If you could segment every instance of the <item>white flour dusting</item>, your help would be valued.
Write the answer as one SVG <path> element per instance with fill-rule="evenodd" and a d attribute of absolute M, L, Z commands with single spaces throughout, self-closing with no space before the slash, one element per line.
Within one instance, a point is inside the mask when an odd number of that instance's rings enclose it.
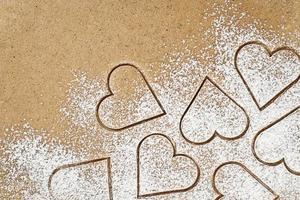
<path fill-rule="evenodd" d="M 86 73 L 82 72 L 76 71 L 73 74 L 75 78 L 69 85 L 70 85 L 67 98 L 61 107 L 60 111 L 64 117 L 71 121 L 72 125 L 77 126 L 91 130 L 95 129 L 95 106 L 99 100 L 105 93 L 105 81 L 98 79 L 92 80 L 87 77 Z"/>
<path fill-rule="evenodd" d="M 4 181 L 5 185 L 1 183 L 1 190 L 7 199 L 19 199 L 14 196 L 18 194 L 20 199 L 50 199 L 48 188 L 48 179 L 52 171 L 58 166 L 82 159 L 84 155 L 77 154 L 70 151 L 65 147 L 58 142 L 60 141 L 49 140 L 45 130 L 35 130 L 27 123 L 21 126 L 15 126 L 7 129 L 6 136 L 12 140 L 8 141 L 3 141 L 1 145 L 4 151 L 4 157 L 1 157 L 1 168 L 5 174 Z"/>
<path fill-rule="evenodd" d="M 158 132 L 169 136 L 176 144 L 177 151 L 188 155 L 195 159 L 199 166 L 201 171 L 199 182 L 191 191 L 151 197 L 150 199 L 200 199 L 209 200 L 214 198 L 218 195 L 212 189 L 212 175 L 217 167 L 225 162 L 233 160 L 243 163 L 247 167 L 282 198 L 288 200 L 300 198 L 300 176 L 293 175 L 282 165 L 274 167 L 262 164 L 254 157 L 251 151 L 251 143 L 255 134 L 269 123 L 283 115 L 300 104 L 300 88 L 298 83 L 262 112 L 258 110 L 235 69 L 233 60 L 235 52 L 241 44 L 253 40 L 258 40 L 266 44 L 271 49 L 283 45 L 287 45 L 297 49 L 297 43 L 289 39 L 289 35 L 281 35 L 270 30 L 261 29 L 265 24 L 256 20 L 243 26 L 239 23 L 249 14 L 240 12 L 237 6 L 227 2 L 226 5 L 214 5 L 214 10 L 209 12 L 203 20 L 212 20 L 212 26 L 205 34 L 209 42 L 213 38 L 212 44 L 195 55 L 185 43 L 161 65 L 161 74 L 149 81 L 168 114 L 164 116 L 119 133 L 109 132 L 100 127 L 95 118 L 95 107 L 97 103 L 107 92 L 105 80 L 91 79 L 83 72 L 76 72 L 74 81 L 70 82 L 70 88 L 67 99 L 62 105 L 60 111 L 63 116 L 62 122 L 68 119 L 69 125 L 64 133 L 68 139 L 81 142 L 85 153 L 79 154 L 73 152 L 71 147 L 63 146 L 58 141 L 47 139 L 45 131 L 34 130 L 27 124 L 17 129 L 13 128 L 8 130 L 7 140 L 2 141 L 1 148 L 5 156 L 1 160 L 1 173 L 4 177 L 0 187 L 0 192 L 4 194 L 7 199 L 34 199 L 50 199 L 47 184 L 48 177 L 53 169 L 58 166 L 84 160 L 87 155 L 92 152 L 105 152 L 112 157 L 112 183 L 114 199 L 136 199 L 136 149 L 139 142 L 147 135 Z M 232 141 L 227 141 L 217 138 L 204 145 L 193 145 L 186 142 L 181 136 L 179 130 L 179 120 L 206 75 L 210 76 L 217 84 L 246 110 L 250 118 L 250 128 L 242 138 Z M 224 196 L 231 199 L 251 199 L 270 195 L 265 189 L 251 179 L 247 182 L 246 175 L 238 170 L 229 170 L 225 178 L 219 177 L 216 181 Z M 149 112 L 149 107 L 145 106 L 145 101 L 148 97 L 140 96 L 136 105 L 140 105 L 139 109 L 133 108 L 141 116 L 144 109 Z M 170 159 L 170 152 L 166 145 L 159 149 L 150 149 L 152 154 L 157 154 L 164 150 L 163 154 Z M 167 186 L 158 179 L 155 183 L 146 181 L 147 189 L 153 191 L 157 185 Z M 198 124 L 190 124 L 191 133 L 190 137 L 199 138 Z M 183 179 L 191 175 L 177 176 L 176 170 L 170 172 L 176 181 Z M 289 163 L 297 163 L 298 152 L 292 151 L 296 156 L 289 156 Z M 150 176 L 157 177 L 163 177 L 162 171 L 157 170 Z M 147 169 L 147 164 L 153 164 L 152 159 L 148 161 L 142 170 L 151 172 L 152 168 Z M 229 111 L 221 114 L 229 120 L 231 115 Z M 78 179 L 66 179 L 66 186 Z M 80 183 L 89 187 L 87 180 L 83 178 Z M 279 71 L 284 78 L 290 71 Z M 77 187 L 71 188 L 70 192 L 76 195 Z M 158 169 L 165 162 L 154 163 Z M 289 135 L 283 135 L 283 141 L 288 141 Z M 242 57 L 242 63 L 247 63 L 247 57 Z M 205 113 L 210 113 L 212 108 L 208 107 Z M 171 182 L 166 185 L 170 187 L 176 187 Z M 195 114 L 195 122 L 200 117 Z M 211 104 L 210 100 L 206 98 L 206 103 Z M 256 191 L 246 189 L 250 187 Z M 238 191 L 233 193 L 233 188 Z"/>

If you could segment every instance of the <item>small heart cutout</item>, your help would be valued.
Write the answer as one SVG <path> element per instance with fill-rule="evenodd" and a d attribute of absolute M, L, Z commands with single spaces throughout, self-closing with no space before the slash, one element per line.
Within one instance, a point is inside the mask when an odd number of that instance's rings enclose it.
<path fill-rule="evenodd" d="M 162 134 L 157 133 L 146 136 L 139 144 L 137 150 L 137 198 L 182 192 L 186 192 L 195 187 L 200 177 L 200 169 L 195 160 L 187 155 L 183 154 L 177 154 L 175 146 L 169 138 Z"/>
<path fill-rule="evenodd" d="M 276 166 L 283 163 L 284 165 L 290 173 L 300 176 L 300 112 L 300 108 L 299 106 L 294 109 L 283 116 L 262 129 L 255 135 L 252 145 L 252 150 L 255 157 L 261 162 L 267 165 Z"/>
<path fill-rule="evenodd" d="M 48 187 L 51 197 L 58 200 L 81 199 L 81 200 L 86 199 L 90 200 L 95 199 L 103 199 L 111 200 L 113 199 L 112 192 L 111 164 L 109 156 L 108 158 L 104 158 L 92 160 L 76 163 L 63 165 L 55 169 L 50 176 L 48 182 Z"/>
<path fill-rule="evenodd" d="M 216 199 L 241 200 L 247 200 L 251 199 L 260 200 L 269 200 L 278 199 L 279 197 L 274 191 L 246 167 L 242 164 L 238 162 L 233 161 L 229 161 L 220 165 L 215 171 L 213 175 L 213 188 L 218 195 Z"/>
<path fill-rule="evenodd" d="M 262 111 L 295 84 L 297 83 L 300 78 L 300 55 L 294 49 L 287 47 L 281 47 L 272 51 L 263 43 L 256 41 L 252 41 L 246 43 L 239 47 L 235 55 L 234 62 L 236 70 L 243 81 L 247 89 L 258 108 Z"/>
<path fill-rule="evenodd" d="M 108 76 L 107 83 L 109 94 L 101 99 L 97 105 L 96 114 L 99 124 L 109 130 L 120 131 L 148 121 L 162 116 L 166 114 L 164 109 L 142 72 L 135 66 L 131 64 L 120 64 L 112 69 Z"/>
<path fill-rule="evenodd" d="M 249 125 L 249 117 L 243 108 L 220 88 L 217 84 L 212 81 L 209 77 L 206 76 L 181 118 L 180 123 L 180 131 L 185 140 L 195 145 L 205 144 L 213 140 L 217 136 L 225 140 L 233 140 L 242 137 L 248 129 Z"/>

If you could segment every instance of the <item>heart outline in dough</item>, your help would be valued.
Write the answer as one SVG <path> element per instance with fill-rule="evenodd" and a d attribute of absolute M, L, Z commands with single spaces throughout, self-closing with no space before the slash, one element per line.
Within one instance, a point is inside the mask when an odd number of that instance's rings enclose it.
<path fill-rule="evenodd" d="M 291 48 L 292 47 L 285 46 L 279 47 L 273 50 L 273 51 L 269 49 L 267 45 L 259 41 L 249 41 L 240 46 L 239 47 L 236 52 L 234 58 L 234 65 L 239 75 L 247 89 L 247 90 L 249 93 L 254 102 L 260 111 L 264 110 L 266 108 L 287 91 L 289 89 L 298 82 L 300 78 L 300 73 L 297 78 L 292 81 L 282 89 L 270 99 L 263 105 L 259 105 L 259 104 L 256 98 L 247 82 L 239 69 L 237 62 L 239 52 L 240 52 L 242 48 L 248 45 L 258 45 L 262 47 L 266 51 L 270 58 L 276 53 L 283 50 L 288 51 L 290 51 L 297 56 L 300 61 L 300 56 L 295 49 Z"/>
<path fill-rule="evenodd" d="M 252 142 L 251 149 L 254 156 L 258 161 L 266 165 L 271 166 L 276 166 L 281 164 L 282 163 L 289 172 L 295 175 L 300 176 L 300 170 L 299 172 L 291 169 L 286 162 L 284 157 L 279 160 L 275 162 L 267 162 L 260 158 L 256 152 L 255 147 L 256 142 L 259 136 L 259 135 L 263 134 L 264 131 L 270 128 L 274 125 L 275 125 L 283 120 L 295 112 L 299 109 L 300 109 L 300 106 L 298 106 L 278 119 L 266 126 L 256 133 Z"/>
<path fill-rule="evenodd" d="M 241 167 L 244 170 L 252 177 L 257 181 L 266 189 L 272 194 L 276 197 L 272 200 L 276 200 L 279 199 L 279 195 L 277 194 L 265 183 L 249 169 L 246 166 L 239 162 L 235 161 L 229 161 L 224 163 L 223 163 L 215 169 L 214 173 L 213 174 L 212 181 L 212 185 L 213 189 L 218 195 L 215 200 L 218 200 L 225 196 L 225 195 L 221 193 L 218 189 L 216 182 L 216 179 L 218 171 L 223 167 L 227 165 L 237 165 Z"/>
<path fill-rule="evenodd" d="M 97 162 L 106 161 L 107 163 L 107 171 L 108 181 L 109 199 L 112 200 L 113 200 L 112 182 L 112 175 L 111 158 L 109 157 L 103 157 L 105 158 L 100 158 L 86 161 L 75 163 L 62 165 L 53 170 L 51 174 L 48 179 L 48 188 L 50 195 L 53 199 L 55 199 L 51 188 L 52 180 L 55 174 L 61 170 L 62 170 L 79 166 Z"/>
<path fill-rule="evenodd" d="M 109 93 L 109 94 L 100 99 L 96 107 L 96 116 L 97 120 L 101 126 L 110 131 L 121 131 L 125 129 L 130 128 L 132 127 L 143 123 L 154 119 L 162 116 L 166 114 L 166 112 L 158 98 L 154 92 L 154 91 L 150 85 L 146 78 L 139 68 L 132 64 L 128 63 L 123 63 L 114 67 L 109 73 L 107 79 L 107 86 Z M 123 66 L 131 67 L 138 71 L 138 72 L 142 77 L 142 78 L 146 84 L 152 95 L 155 99 L 162 112 L 162 113 L 151 117 L 146 119 L 143 119 L 139 121 L 126 125 L 122 127 L 116 128 L 109 127 L 102 121 L 100 116 L 99 115 L 99 111 L 101 103 L 106 99 L 114 95 L 114 94 L 110 87 L 110 80 L 111 76 L 115 70 L 121 67 L 125 67 Z"/>
<path fill-rule="evenodd" d="M 137 149 L 137 198 L 141 198 L 154 196 L 159 195 L 164 195 L 169 194 L 182 192 L 186 192 L 191 189 L 195 187 L 198 183 L 200 178 L 200 168 L 195 160 L 191 157 L 185 154 L 178 154 L 176 148 L 176 146 L 169 137 L 163 134 L 159 133 L 153 133 L 143 138 L 139 143 Z M 185 188 L 180 189 L 176 189 L 164 191 L 141 194 L 140 189 L 140 148 L 143 142 L 143 141 L 152 136 L 159 136 L 163 137 L 168 140 L 172 147 L 173 153 L 173 154 L 172 158 L 179 157 L 177 156 L 185 157 L 192 161 L 194 164 L 196 168 L 197 175 L 194 182 L 189 186 Z"/>
<path fill-rule="evenodd" d="M 234 140 L 238 139 L 244 136 L 249 128 L 250 124 L 250 119 L 247 113 L 243 107 L 241 106 L 224 91 L 210 78 L 207 76 L 206 76 L 195 94 L 192 99 L 188 106 L 181 117 L 179 125 L 180 132 L 182 137 L 188 142 L 195 145 L 201 145 L 206 144 L 210 142 L 216 137 L 218 136 L 220 138 L 227 141 Z M 217 88 L 218 90 L 228 98 L 236 105 L 242 110 L 246 117 L 247 122 L 245 128 L 242 133 L 234 137 L 227 137 L 223 136 L 215 130 L 213 134 L 210 138 L 203 142 L 195 142 L 187 138 L 184 134 L 182 128 L 182 122 L 185 116 L 196 99 L 199 93 L 204 85 L 206 81 L 208 81 L 213 84 L 213 86 Z"/>

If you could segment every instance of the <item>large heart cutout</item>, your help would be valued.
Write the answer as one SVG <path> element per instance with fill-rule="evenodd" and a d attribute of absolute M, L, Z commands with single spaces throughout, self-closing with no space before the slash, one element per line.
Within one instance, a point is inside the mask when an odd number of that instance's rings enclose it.
<path fill-rule="evenodd" d="M 300 105 L 283 116 L 262 129 L 255 135 L 252 145 L 252 150 L 255 157 L 261 162 L 267 165 L 274 166 L 278 165 L 282 163 L 284 164 L 288 171 L 296 175 L 300 176 L 300 112 Z"/>
<path fill-rule="evenodd" d="M 246 43 L 239 47 L 235 55 L 234 61 L 236 69 L 251 96 L 258 108 L 262 111 L 300 80 L 300 55 L 294 49 L 287 47 L 281 47 L 272 51 L 263 43 L 256 41 L 252 41 Z"/>
<path fill-rule="evenodd" d="M 205 144 L 211 141 L 217 136 L 225 140 L 233 140 L 242 137 L 248 129 L 249 125 L 249 117 L 243 108 L 234 100 L 228 95 L 214 82 L 208 77 L 205 78 L 181 118 L 180 123 L 180 131 L 182 136 L 189 142 L 196 145 Z"/>
<path fill-rule="evenodd" d="M 169 138 L 162 134 L 156 133 L 146 136 L 139 144 L 137 150 L 137 197 L 139 198 L 144 197 L 190 191 L 196 185 L 200 177 L 200 169 L 195 160 L 189 156 L 184 154 L 177 154 L 175 146 Z"/>
<path fill-rule="evenodd" d="M 102 98 L 97 105 L 96 113 L 97 119 L 101 126 L 109 130 L 120 131 L 148 121 L 162 116 L 166 114 L 165 110 L 143 74 L 137 67 L 131 64 L 121 64 L 112 69 L 108 76 L 107 85 L 110 94 Z"/>
<path fill-rule="evenodd" d="M 234 161 L 230 161 L 220 165 L 215 171 L 213 175 L 213 188 L 218 195 L 216 199 L 241 200 L 247 200 L 251 199 L 260 200 L 269 200 L 278 199 L 279 197 L 274 191 L 246 167 L 242 164 L 238 162 Z"/>
<path fill-rule="evenodd" d="M 81 200 L 85 199 L 89 200 L 96 199 L 103 199 L 111 200 L 113 199 L 112 188 L 111 166 L 111 162 L 109 157 L 103 158 L 81 162 L 63 165 L 55 169 L 50 176 L 48 182 L 48 186 L 51 197 L 58 200 L 80 199 Z"/>

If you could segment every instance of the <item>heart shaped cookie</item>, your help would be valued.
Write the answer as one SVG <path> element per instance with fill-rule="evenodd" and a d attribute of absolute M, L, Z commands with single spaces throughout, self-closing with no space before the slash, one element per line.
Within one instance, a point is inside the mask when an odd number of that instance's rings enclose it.
<path fill-rule="evenodd" d="M 51 197 L 58 200 L 79 199 L 103 199 L 111 200 L 113 199 L 112 190 L 111 167 L 111 162 L 109 157 L 103 158 L 92 160 L 76 163 L 63 165 L 55 169 L 50 176 L 48 182 L 48 187 Z"/>
<path fill-rule="evenodd" d="M 234 61 L 235 67 L 238 73 L 245 85 L 257 107 L 262 111 L 300 80 L 300 55 L 294 49 L 287 47 L 281 47 L 272 51 L 263 43 L 256 41 L 252 41 L 246 43 L 239 47 L 235 54 Z"/>
<path fill-rule="evenodd" d="M 135 66 L 131 64 L 120 64 L 112 69 L 108 76 L 107 83 L 109 94 L 101 99 L 97 105 L 96 112 L 97 119 L 101 126 L 109 130 L 120 131 L 148 121 L 162 116 L 166 114 L 164 109 L 142 72 Z"/>
<path fill-rule="evenodd" d="M 157 133 L 146 136 L 139 144 L 137 150 L 137 198 L 181 192 L 186 192 L 192 189 L 198 183 L 200 176 L 200 169 L 194 159 L 184 154 L 180 154 L 176 153 L 176 147 L 168 137 L 162 134 Z"/>
<path fill-rule="evenodd" d="M 180 123 L 180 131 L 182 136 L 190 143 L 198 145 L 207 143 L 214 139 L 217 136 L 225 140 L 233 140 L 242 137 L 248 129 L 249 125 L 249 117 L 243 108 L 234 100 L 228 95 L 215 83 L 208 77 L 205 78 L 181 118 Z"/>
<path fill-rule="evenodd" d="M 241 200 L 247 200 L 251 199 L 260 200 L 269 200 L 278 199 L 279 197 L 274 191 L 246 167 L 242 164 L 238 162 L 234 161 L 230 161 L 220 165 L 215 171 L 213 175 L 213 189 L 218 195 L 216 199 Z"/>
<path fill-rule="evenodd" d="M 262 129 L 256 134 L 253 140 L 252 146 L 252 150 L 255 157 L 261 162 L 267 165 L 274 166 L 278 165 L 282 163 L 284 164 L 288 171 L 296 175 L 300 176 L 300 112 L 300 105 L 294 109 L 283 116 Z"/>

